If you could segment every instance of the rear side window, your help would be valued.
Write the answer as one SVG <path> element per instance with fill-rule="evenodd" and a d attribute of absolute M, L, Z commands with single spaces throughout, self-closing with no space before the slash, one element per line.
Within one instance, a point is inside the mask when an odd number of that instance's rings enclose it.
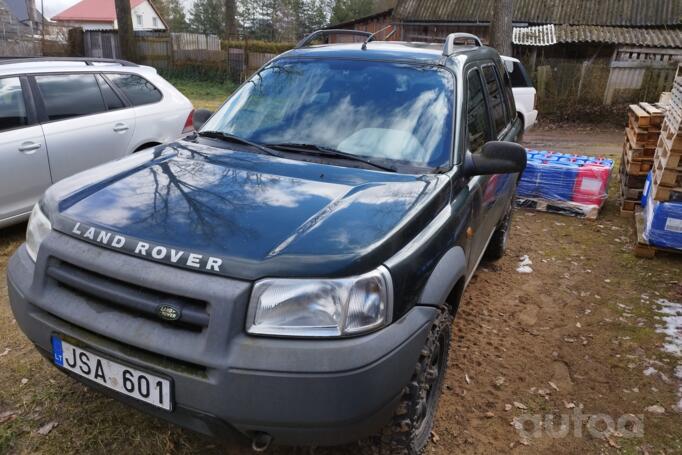
<path fill-rule="evenodd" d="M 162 99 L 162 94 L 155 86 L 145 79 L 139 76 L 130 74 L 118 74 L 112 73 L 106 75 L 125 95 L 134 106 L 138 106 L 157 102 Z"/>
<path fill-rule="evenodd" d="M 101 75 L 97 75 L 97 80 L 100 86 L 101 92 L 105 103 L 108 110 L 112 110 L 119 109 L 125 107 L 124 103 L 111 87 L 104 79 Z"/>
<path fill-rule="evenodd" d="M 63 75 L 56 75 L 34 76 L 40 90 L 47 112 L 49 121 L 62 120 L 74 117 L 94 114 L 106 111 L 106 107 L 94 74 L 67 74 Z"/>
<path fill-rule="evenodd" d="M 0 79 L 0 131 L 3 131 L 28 125 L 28 117 L 21 86 L 20 79 L 15 77 Z"/>
<path fill-rule="evenodd" d="M 489 65 L 484 67 L 483 68 L 483 73 L 490 101 L 490 107 L 493 119 L 493 123 L 496 136 L 506 127 L 505 102 L 504 97 L 495 66 L 493 65 Z"/>
<path fill-rule="evenodd" d="M 532 84 L 528 76 L 524 66 L 518 62 L 513 62 L 513 70 L 511 74 L 510 74 L 512 86 L 521 88 L 522 87 L 532 87 Z"/>
<path fill-rule="evenodd" d="M 504 89 L 506 93 L 506 103 L 508 116 L 512 119 L 516 117 L 516 109 L 513 92 L 512 86 L 509 74 L 506 70 L 503 70 L 503 75 Z"/>
<path fill-rule="evenodd" d="M 467 81 L 467 122 L 469 149 L 472 153 L 479 152 L 488 139 L 489 123 L 484 92 L 479 70 L 469 71 Z"/>

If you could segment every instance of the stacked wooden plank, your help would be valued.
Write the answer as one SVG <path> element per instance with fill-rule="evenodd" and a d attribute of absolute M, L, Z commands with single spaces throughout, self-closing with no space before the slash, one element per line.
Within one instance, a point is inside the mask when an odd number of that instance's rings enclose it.
<path fill-rule="evenodd" d="M 628 111 L 628 124 L 625 130 L 625 138 L 620 169 L 620 191 L 621 213 L 631 214 L 640 202 L 648 173 L 654 166 L 654 158 L 664 118 L 664 112 L 661 108 L 645 102 L 630 105 Z"/>
<path fill-rule="evenodd" d="M 654 157 L 652 183 L 652 195 L 655 200 L 662 201 L 682 201 L 682 75 L 678 75 L 674 82 L 670 102 L 667 109 Z"/>

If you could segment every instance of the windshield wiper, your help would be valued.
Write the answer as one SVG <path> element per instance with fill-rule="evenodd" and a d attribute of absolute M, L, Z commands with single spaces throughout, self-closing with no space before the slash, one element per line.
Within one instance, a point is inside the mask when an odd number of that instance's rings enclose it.
<path fill-rule="evenodd" d="M 293 151 L 300 152 L 327 157 L 340 158 L 363 163 L 388 172 L 397 172 L 397 170 L 391 167 L 368 160 L 358 156 L 331 148 L 313 144 L 297 143 L 277 143 L 275 144 L 267 144 L 268 147 L 279 149 L 286 151 Z"/>
<path fill-rule="evenodd" d="M 219 139 L 230 142 L 237 143 L 250 146 L 255 148 L 267 154 L 272 156 L 281 157 L 281 155 L 267 146 L 227 133 L 218 131 L 201 131 L 197 133 L 199 136 L 211 138 Z"/>

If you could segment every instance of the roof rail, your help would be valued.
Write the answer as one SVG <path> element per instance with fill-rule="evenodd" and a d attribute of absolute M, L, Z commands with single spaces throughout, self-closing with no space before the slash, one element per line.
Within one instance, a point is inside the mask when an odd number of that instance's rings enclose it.
<path fill-rule="evenodd" d="M 82 62 L 91 67 L 95 63 L 115 63 L 124 66 L 139 66 L 136 64 L 125 60 L 117 59 L 100 58 L 78 57 L 0 57 L 0 65 L 35 62 L 46 62 L 50 61 L 69 62 Z"/>
<path fill-rule="evenodd" d="M 468 33 L 452 33 L 447 36 L 443 48 L 443 55 L 447 57 L 447 56 L 453 55 L 455 43 L 457 40 L 474 41 L 475 45 L 479 47 L 483 46 L 482 42 L 478 36 Z"/>
<path fill-rule="evenodd" d="M 297 49 L 305 47 L 311 43 L 314 40 L 320 37 L 327 35 L 344 34 L 349 35 L 362 36 L 366 38 L 373 38 L 371 32 L 367 32 L 363 31 L 346 29 L 330 29 L 326 30 L 318 30 L 308 35 L 299 42 L 294 48 Z"/>

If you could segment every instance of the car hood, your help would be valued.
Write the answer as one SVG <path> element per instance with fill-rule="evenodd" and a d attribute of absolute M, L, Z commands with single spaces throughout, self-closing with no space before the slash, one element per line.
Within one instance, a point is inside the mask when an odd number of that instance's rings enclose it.
<path fill-rule="evenodd" d="M 269 276 L 336 276 L 363 272 L 378 265 L 404 245 L 414 233 L 419 231 L 438 209 L 435 195 L 445 191 L 447 178 L 437 175 L 417 176 L 307 162 L 214 147 L 187 141 L 179 141 L 78 175 L 53 186 L 42 202 L 55 230 L 101 246 L 148 259 L 190 269 L 245 279 L 253 279 Z"/>

